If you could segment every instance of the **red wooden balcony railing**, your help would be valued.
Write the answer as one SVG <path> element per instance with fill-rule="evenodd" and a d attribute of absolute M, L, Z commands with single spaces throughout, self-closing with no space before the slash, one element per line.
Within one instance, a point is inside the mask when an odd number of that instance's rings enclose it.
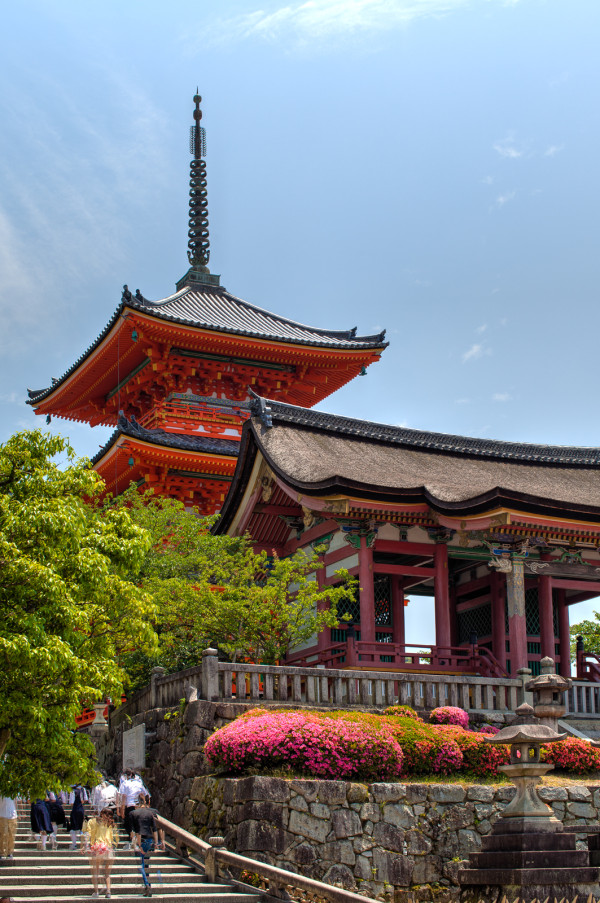
<path fill-rule="evenodd" d="M 311 666 L 322 665 L 328 668 L 359 668 L 421 672 L 475 674 L 486 677 L 509 677 L 507 672 L 488 649 L 479 645 L 453 646 L 383 643 L 379 642 L 370 643 L 350 638 L 345 644 L 333 644 L 313 654 L 303 651 L 286 657 L 286 664 L 301 666 Z"/>

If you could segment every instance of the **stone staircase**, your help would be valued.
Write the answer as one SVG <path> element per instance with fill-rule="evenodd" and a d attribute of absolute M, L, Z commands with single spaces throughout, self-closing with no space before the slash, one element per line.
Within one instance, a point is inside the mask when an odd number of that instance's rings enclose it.
<path fill-rule="evenodd" d="M 70 851 L 71 836 L 59 827 L 57 849 L 52 851 L 49 843 L 46 851 L 37 850 L 35 840 L 30 840 L 29 806 L 19 803 L 19 820 L 14 860 L 0 860 L 0 898 L 7 895 L 20 903 L 64 903 L 82 903 L 90 900 L 93 890 L 88 859 L 79 851 Z M 239 892 L 229 884 L 209 884 L 201 867 L 178 857 L 169 851 L 151 855 L 150 874 L 153 900 L 168 903 L 258 903 L 261 895 Z M 134 903 L 145 901 L 138 857 L 122 848 L 127 839 L 121 829 L 120 846 L 116 852 L 111 875 L 111 899 L 125 899 Z M 104 882 L 100 880 L 100 898 L 104 900 Z"/>

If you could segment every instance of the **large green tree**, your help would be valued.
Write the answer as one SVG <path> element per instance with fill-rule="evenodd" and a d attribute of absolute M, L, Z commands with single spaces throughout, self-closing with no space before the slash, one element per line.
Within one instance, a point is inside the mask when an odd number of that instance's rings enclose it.
<path fill-rule="evenodd" d="M 570 626 L 571 642 L 571 656 L 574 661 L 576 657 L 576 645 L 577 637 L 581 636 L 583 640 L 586 652 L 600 654 L 600 613 L 594 612 L 594 620 L 586 620 Z"/>
<path fill-rule="evenodd" d="M 94 779 L 93 748 L 88 738 L 75 732 L 75 718 L 83 704 L 121 695 L 124 673 L 119 663 L 134 647 L 152 653 L 157 640 L 150 624 L 154 611 L 152 597 L 130 579 L 142 563 L 150 539 L 124 508 L 104 509 L 92 504 L 104 488 L 101 480 L 85 460 L 77 460 L 70 445 L 63 439 L 33 431 L 18 433 L 0 448 L 0 795 L 35 794 L 76 781 Z"/>
<path fill-rule="evenodd" d="M 315 576 L 322 563 L 317 554 L 307 555 L 301 552 L 285 559 L 254 552 L 249 538 L 215 535 L 210 531 L 215 519 L 202 517 L 176 500 L 140 493 L 134 487 L 114 501 L 105 504 L 127 509 L 137 524 L 150 534 L 152 542 L 140 568 L 130 575 L 155 599 L 157 611 L 155 624 L 161 646 L 157 655 L 148 656 L 134 652 L 125 660 L 134 688 L 147 682 L 151 666 L 159 664 L 173 672 L 199 663 L 202 650 L 212 644 L 231 661 L 248 660 L 268 664 L 279 660 L 289 651 L 326 627 L 338 625 L 337 606 L 354 596 L 355 584 L 345 571 L 339 571 L 339 586 L 320 589 Z"/>

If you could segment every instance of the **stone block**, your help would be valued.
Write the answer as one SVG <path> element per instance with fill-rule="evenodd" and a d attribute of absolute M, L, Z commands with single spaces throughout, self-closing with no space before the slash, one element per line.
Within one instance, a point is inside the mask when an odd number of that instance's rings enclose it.
<path fill-rule="evenodd" d="M 216 708 L 215 704 L 204 700 L 197 700 L 189 703 L 184 710 L 183 720 L 186 725 L 197 725 L 211 731 L 215 728 L 214 720 L 215 721 Z"/>
<path fill-rule="evenodd" d="M 317 799 L 318 787 L 319 786 L 317 781 L 305 780 L 292 780 L 290 784 L 291 791 L 299 794 L 308 802 L 312 802 Z"/>
<path fill-rule="evenodd" d="M 348 803 L 363 803 L 368 800 L 369 794 L 367 786 L 359 783 L 349 783 L 347 786 L 346 796 Z"/>
<path fill-rule="evenodd" d="M 378 805 L 370 802 L 366 802 L 361 806 L 360 813 L 361 820 L 365 821 L 369 820 L 373 822 L 378 822 L 380 819 L 380 810 Z"/>
<path fill-rule="evenodd" d="M 445 830 L 450 830 L 455 831 L 473 824 L 474 822 L 474 807 L 472 803 L 468 803 L 463 806 L 451 806 L 445 811 L 442 817 L 442 824 Z"/>
<path fill-rule="evenodd" d="M 405 833 L 402 829 L 386 823 L 379 823 L 374 826 L 373 833 L 373 841 L 378 845 L 388 850 L 400 853 L 404 852 L 403 846 L 405 837 Z"/>
<path fill-rule="evenodd" d="M 290 809 L 298 811 L 302 811 L 307 812 L 309 807 L 308 803 L 304 797 L 299 795 L 295 795 L 290 801 L 288 805 Z"/>
<path fill-rule="evenodd" d="M 485 819 L 481 821 L 476 825 L 476 830 L 481 836 L 486 835 L 490 833 L 492 827 L 492 823 L 489 820 Z"/>
<path fill-rule="evenodd" d="M 481 847 L 481 836 L 472 830 L 466 830 L 464 829 L 457 832 L 457 836 L 459 848 L 463 853 L 467 854 L 471 852 L 479 850 Z"/>
<path fill-rule="evenodd" d="M 540 798 L 546 802 L 567 800 L 569 798 L 565 787 L 540 787 L 537 792 Z"/>
<path fill-rule="evenodd" d="M 414 868 L 414 862 L 407 857 L 393 854 L 380 850 L 376 849 L 373 851 L 372 868 L 375 869 L 374 880 L 381 882 L 387 882 L 393 885 L 407 886 L 410 884 Z"/>
<path fill-rule="evenodd" d="M 242 853 L 268 852 L 276 854 L 282 854 L 286 845 L 285 831 L 265 822 L 249 820 L 238 825 L 236 849 Z"/>
<path fill-rule="evenodd" d="M 253 776 L 237 780 L 236 801 L 255 800 L 263 800 L 277 802 L 288 802 L 291 793 L 289 783 L 282 779 L 262 776 Z"/>
<path fill-rule="evenodd" d="M 418 803 L 423 804 L 427 802 L 428 789 L 430 785 L 416 784 L 408 784 L 406 787 L 406 803 L 413 804 Z"/>
<path fill-rule="evenodd" d="M 442 870 L 442 874 L 454 885 L 459 885 L 458 874 L 462 868 L 468 867 L 469 863 L 468 859 L 462 860 L 454 860 L 444 863 Z"/>
<path fill-rule="evenodd" d="M 360 818 L 354 811 L 346 809 L 340 809 L 332 811 L 331 822 L 332 828 L 335 834 L 335 837 L 339 839 L 358 835 L 362 833 L 362 826 Z"/>
<path fill-rule="evenodd" d="M 243 821 L 250 820 L 266 821 L 278 828 L 284 827 L 284 817 L 285 809 L 280 804 L 268 801 L 256 801 L 252 800 L 244 803 L 237 804 L 235 811 L 235 819 L 238 823 Z"/>
<path fill-rule="evenodd" d="M 569 786 L 567 789 L 569 799 L 578 802 L 591 802 L 592 793 L 586 786 Z"/>
<path fill-rule="evenodd" d="M 413 884 L 428 884 L 437 883 L 442 876 L 442 861 L 440 856 L 430 856 L 429 857 L 420 859 L 415 862 L 411 880 Z"/>
<path fill-rule="evenodd" d="M 330 867 L 324 875 L 323 880 L 326 883 L 341 886 L 346 889 L 355 888 L 355 883 L 354 876 L 351 870 L 345 865 L 341 864 L 337 864 Z"/>
<path fill-rule="evenodd" d="M 406 833 L 406 847 L 404 852 L 412 856 L 422 856 L 431 852 L 433 845 L 432 841 L 427 838 L 421 831 L 413 830 Z"/>
<path fill-rule="evenodd" d="M 416 820 L 412 811 L 407 805 L 390 803 L 384 806 L 383 815 L 383 821 L 394 826 L 404 828 L 409 828 L 415 825 Z"/>
<path fill-rule="evenodd" d="M 331 817 L 331 810 L 328 806 L 321 803 L 314 802 L 310 804 L 310 813 L 315 817 L 329 820 Z"/>
<path fill-rule="evenodd" d="M 377 802 L 391 802 L 398 801 L 406 797 L 406 784 L 379 782 L 371 784 L 369 788 L 373 799 Z"/>
<path fill-rule="evenodd" d="M 372 867 L 371 860 L 363 855 L 358 855 L 356 861 L 354 872 L 355 876 L 362 881 L 369 881 L 372 877 L 371 871 Z M 362 893 L 362 886 L 361 891 Z"/>
<path fill-rule="evenodd" d="M 493 786 L 479 785 L 473 785 L 467 789 L 467 799 L 478 802 L 493 802 L 495 795 L 495 789 Z"/>
<path fill-rule="evenodd" d="M 510 787 L 499 787 L 496 792 L 496 802 L 508 802 L 512 800 L 516 792 L 514 785 Z"/>
<path fill-rule="evenodd" d="M 568 815 L 570 815 L 576 818 L 595 819 L 597 814 L 595 808 L 588 803 L 578 802 L 568 802 L 566 806 Z"/>
<path fill-rule="evenodd" d="M 466 797 L 466 789 L 460 785 L 441 785 L 430 785 L 429 790 L 428 797 L 430 801 L 438 803 L 460 803 L 464 801 Z"/>
<path fill-rule="evenodd" d="M 340 781 L 320 781 L 318 788 L 318 800 L 322 803 L 330 805 L 342 804 L 346 802 L 346 782 Z"/>
<path fill-rule="evenodd" d="M 375 842 L 372 837 L 363 835 L 358 837 L 353 840 L 353 848 L 356 853 L 363 853 L 371 849 L 375 846 Z"/>
<path fill-rule="evenodd" d="M 301 843 L 295 848 L 291 854 L 294 862 L 297 866 L 308 866 L 314 863 L 318 857 L 313 847 L 307 843 Z"/>
<path fill-rule="evenodd" d="M 209 734 L 207 730 L 194 723 L 188 730 L 184 739 L 182 749 L 183 753 L 187 753 L 193 751 L 202 751 Z"/>
<path fill-rule="evenodd" d="M 179 774 L 185 778 L 195 778 L 197 775 L 202 773 L 203 767 L 203 752 L 189 752 L 180 762 L 178 768 Z"/>
<path fill-rule="evenodd" d="M 290 814 L 288 829 L 292 834 L 310 839 L 320 843 L 324 843 L 329 832 L 329 824 L 325 821 L 305 813 L 300 812 L 293 810 Z"/>

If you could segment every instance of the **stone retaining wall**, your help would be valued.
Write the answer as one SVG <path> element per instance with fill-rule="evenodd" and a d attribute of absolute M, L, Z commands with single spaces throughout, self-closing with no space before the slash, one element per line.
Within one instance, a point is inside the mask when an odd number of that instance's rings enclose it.
<path fill-rule="evenodd" d="M 513 787 L 486 785 L 374 783 L 369 785 L 340 781 L 289 780 L 256 776 L 235 779 L 201 775 L 193 781 L 186 810 L 192 831 L 205 838 L 215 833 L 224 835 L 228 849 L 380 899 L 407 900 L 458 900 L 457 873 L 462 861 L 481 846 L 481 836 L 489 832 L 500 811 L 514 795 Z M 545 787 L 539 792 L 565 824 L 597 825 L 600 806 L 600 787 Z"/>
<path fill-rule="evenodd" d="M 372 896 L 398 903 L 424 900 L 454 901 L 458 899 L 457 874 L 461 861 L 481 845 L 481 836 L 488 833 L 498 814 L 514 793 L 513 787 L 490 785 L 374 783 L 370 785 L 341 781 L 293 780 L 263 777 L 219 778 L 209 774 L 202 750 L 209 735 L 252 706 L 194 701 L 183 708 L 158 709 L 139 715 L 109 731 L 97 744 L 100 764 L 110 776 L 118 774 L 122 763 L 122 731 L 145 721 L 146 729 L 146 768 L 142 771 L 158 810 L 167 818 L 203 838 L 223 833 L 228 849 Z M 546 787 L 539 792 L 565 824 L 597 825 L 600 814 L 600 787 L 574 785 L 570 787 Z"/>

